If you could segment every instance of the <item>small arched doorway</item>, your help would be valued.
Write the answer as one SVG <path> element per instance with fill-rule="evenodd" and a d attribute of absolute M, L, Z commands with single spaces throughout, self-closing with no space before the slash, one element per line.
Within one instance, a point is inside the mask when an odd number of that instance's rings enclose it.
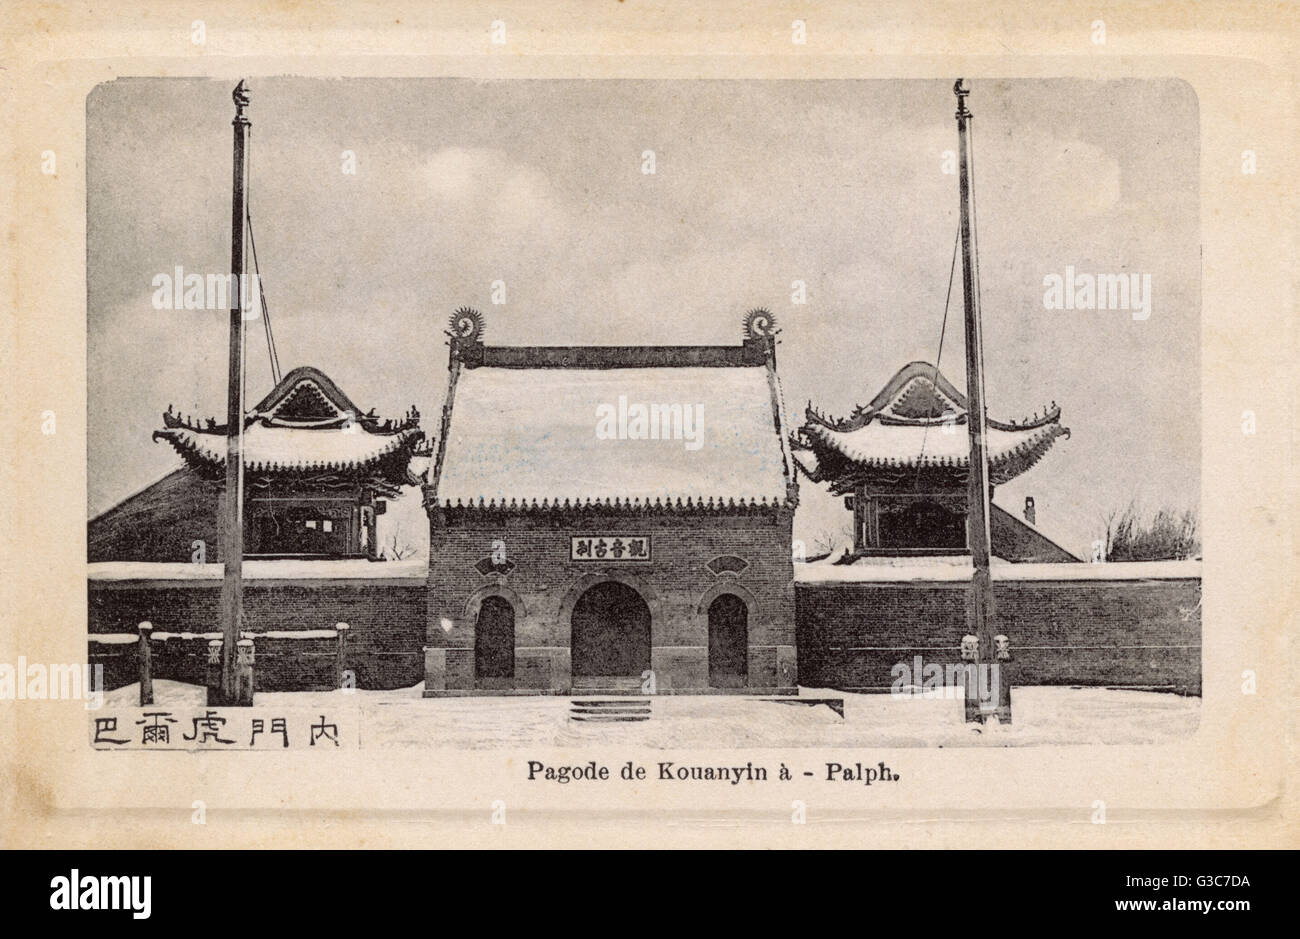
<path fill-rule="evenodd" d="M 648 605 L 638 592 L 628 585 L 614 581 L 605 581 L 592 586 L 581 595 L 574 606 L 571 618 L 571 668 L 574 679 L 607 678 L 640 678 L 643 672 L 651 667 L 651 613 Z"/>
<path fill-rule="evenodd" d="M 475 627 L 475 680 L 480 687 L 507 687 L 514 676 L 515 610 L 507 599 L 501 596 L 492 595 L 484 598 L 481 603 Z"/>
<path fill-rule="evenodd" d="M 711 687 L 743 687 L 747 681 L 748 619 L 747 607 L 743 600 L 735 594 L 723 593 L 714 599 L 708 608 L 708 659 L 709 683 Z"/>

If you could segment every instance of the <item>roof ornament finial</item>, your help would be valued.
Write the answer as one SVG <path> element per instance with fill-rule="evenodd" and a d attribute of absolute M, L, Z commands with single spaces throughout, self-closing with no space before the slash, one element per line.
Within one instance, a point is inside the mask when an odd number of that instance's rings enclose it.
<path fill-rule="evenodd" d="M 455 339 L 465 342 L 480 342 L 483 334 L 485 324 L 482 315 L 472 308 L 468 307 L 462 307 L 457 309 L 450 319 L 449 324 L 450 333 Z"/>
<path fill-rule="evenodd" d="M 777 333 L 775 316 L 767 309 L 760 307 L 749 311 L 744 320 L 745 337 L 749 339 L 770 338 L 774 337 Z"/>
<path fill-rule="evenodd" d="M 971 113 L 966 106 L 966 98 L 970 93 L 970 89 L 966 86 L 964 78 L 958 78 L 954 84 L 953 91 L 958 100 L 958 108 L 956 114 L 956 118 L 971 117 Z"/>
<path fill-rule="evenodd" d="M 242 78 L 232 92 L 232 99 L 236 107 L 236 115 L 234 121 L 237 123 L 248 123 L 244 113 L 244 109 L 250 105 L 250 98 L 246 82 L 247 81 Z"/>

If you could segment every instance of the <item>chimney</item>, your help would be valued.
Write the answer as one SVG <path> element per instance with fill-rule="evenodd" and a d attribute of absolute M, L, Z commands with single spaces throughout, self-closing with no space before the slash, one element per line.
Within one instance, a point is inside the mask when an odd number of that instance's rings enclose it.
<path fill-rule="evenodd" d="M 1025 519 L 1029 524 L 1034 525 L 1036 519 L 1035 502 L 1033 496 L 1026 496 L 1025 499 L 1023 514 Z"/>

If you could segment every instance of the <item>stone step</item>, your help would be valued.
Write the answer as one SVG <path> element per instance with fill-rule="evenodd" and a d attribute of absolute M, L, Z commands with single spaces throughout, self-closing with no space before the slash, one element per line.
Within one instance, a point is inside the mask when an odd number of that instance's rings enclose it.
<path fill-rule="evenodd" d="M 643 698 L 623 697 L 610 699 L 573 699 L 571 703 L 576 707 L 589 707 L 593 708 L 604 707 L 619 708 L 640 707 L 649 708 L 651 703 L 649 699 Z"/>
<path fill-rule="evenodd" d="M 585 676 L 572 678 L 572 687 L 575 691 L 582 690 L 592 690 L 602 694 L 611 693 L 642 693 L 642 682 L 640 678 L 621 676 Z"/>
<path fill-rule="evenodd" d="M 635 689 L 625 689 L 607 686 L 594 686 L 587 688 L 574 687 L 571 691 L 571 697 L 618 697 L 627 698 L 644 697 L 644 693 L 639 687 Z"/>
<path fill-rule="evenodd" d="M 649 720 L 652 716 L 652 706 L 649 698 L 617 697 L 613 698 L 581 698 L 570 700 L 570 720 L 584 722 L 635 722 Z"/>

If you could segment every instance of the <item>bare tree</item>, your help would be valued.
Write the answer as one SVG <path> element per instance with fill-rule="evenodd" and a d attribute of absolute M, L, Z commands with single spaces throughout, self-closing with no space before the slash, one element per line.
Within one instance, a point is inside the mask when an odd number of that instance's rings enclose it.
<path fill-rule="evenodd" d="M 1127 513 L 1131 513 L 1134 509 L 1134 501 L 1132 499 L 1125 508 L 1115 507 L 1103 514 L 1102 519 L 1104 531 L 1102 542 L 1102 551 L 1100 557 L 1104 559 L 1109 559 L 1112 549 L 1116 527 L 1120 518 Z M 1097 559 L 1095 553 L 1093 559 Z"/>
<path fill-rule="evenodd" d="M 388 542 L 381 550 L 381 556 L 386 560 L 400 560 L 414 555 L 418 549 L 405 537 L 405 525 L 396 525 Z"/>
<path fill-rule="evenodd" d="M 846 524 L 834 529 L 823 528 L 814 538 L 812 543 L 813 555 L 807 560 L 814 561 L 823 559 L 837 552 L 842 548 L 850 551 L 853 546 L 853 532 L 851 524 Z"/>
<path fill-rule="evenodd" d="M 1199 557 L 1201 551 L 1199 515 L 1194 507 L 1181 510 L 1169 507 L 1162 507 L 1150 513 L 1143 513 L 1132 499 L 1123 510 L 1113 511 L 1105 517 L 1105 560 L 1110 561 L 1141 561 L 1182 559 Z"/>
<path fill-rule="evenodd" d="M 415 554 L 415 548 L 408 543 L 399 544 L 398 534 L 394 534 L 390 540 L 389 544 L 382 549 L 382 555 L 387 560 L 400 560 Z"/>

